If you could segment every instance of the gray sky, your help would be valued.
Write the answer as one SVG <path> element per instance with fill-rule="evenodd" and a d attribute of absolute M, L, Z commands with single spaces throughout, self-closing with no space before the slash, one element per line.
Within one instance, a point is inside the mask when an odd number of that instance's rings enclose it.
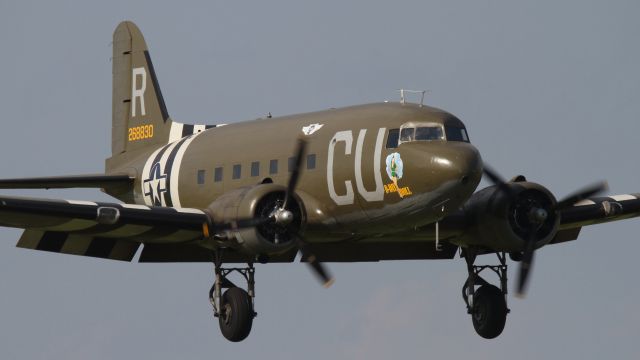
<path fill-rule="evenodd" d="M 395 88 L 429 89 L 428 104 L 449 110 L 464 121 L 483 158 L 507 178 L 520 173 L 547 186 L 560 197 L 595 180 L 608 179 L 612 193 L 640 192 L 640 171 L 637 164 L 640 103 L 639 1 L 435 1 L 324 1 L 307 4 L 300 1 L 230 1 L 176 2 L 172 5 L 151 7 L 135 1 L 83 2 L 0 2 L 0 107 L 3 129 L 0 133 L 1 177 L 56 175 L 103 171 L 103 160 L 110 153 L 111 69 L 111 34 L 120 20 L 133 19 L 145 34 L 171 117 L 182 122 L 228 123 L 260 117 L 269 112 L 280 115 L 398 98 Z M 578 241 L 539 250 L 528 297 L 523 301 L 509 296 L 510 313 L 502 336 L 489 342 L 476 336 L 459 293 L 466 274 L 463 260 L 330 265 L 338 281 L 329 291 L 321 288 L 303 264 L 257 266 L 257 316 L 251 336 L 241 344 L 228 343 L 220 334 L 206 297 L 213 276 L 209 264 L 133 264 L 15 249 L 20 230 L 0 228 L 0 358 L 9 359 L 104 359 L 141 357 L 150 359 L 299 358 L 317 359 L 460 358 L 493 359 L 498 358 L 631 359 L 640 356 L 637 343 L 640 332 L 636 258 L 640 251 L 638 219 L 584 229 Z M 99 191 L 7 191 L 3 193 L 106 201 Z"/>

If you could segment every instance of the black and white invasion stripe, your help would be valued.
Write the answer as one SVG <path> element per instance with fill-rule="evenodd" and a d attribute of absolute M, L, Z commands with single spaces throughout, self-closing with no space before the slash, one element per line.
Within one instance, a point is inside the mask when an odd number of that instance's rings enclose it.
<path fill-rule="evenodd" d="M 177 141 L 180 139 L 190 135 L 197 134 L 204 131 L 212 128 L 219 127 L 226 125 L 226 124 L 209 125 L 187 124 L 173 122 L 171 125 L 169 140 L 169 144 L 170 143 Z"/>
<path fill-rule="evenodd" d="M 622 194 L 603 197 L 596 197 L 583 200 L 573 205 L 573 207 L 563 210 L 561 214 L 561 225 L 567 225 L 581 223 L 587 225 L 640 216 L 640 194 Z"/>

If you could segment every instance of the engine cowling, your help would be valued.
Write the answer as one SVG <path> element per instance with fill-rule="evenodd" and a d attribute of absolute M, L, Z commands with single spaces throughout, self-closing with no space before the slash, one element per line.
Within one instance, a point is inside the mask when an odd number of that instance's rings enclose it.
<path fill-rule="evenodd" d="M 295 246 L 296 238 L 303 229 L 305 222 L 306 216 L 302 202 L 298 197 L 294 195 L 294 201 L 290 201 L 287 205 L 287 210 L 292 213 L 293 219 L 285 225 L 276 222 L 273 215 L 276 210 L 282 207 L 285 198 L 286 188 L 280 185 L 272 184 L 261 184 L 253 186 L 237 189 L 224 194 L 214 201 L 207 210 L 214 220 L 214 223 L 223 224 L 230 224 L 249 219 L 265 219 L 265 222 L 254 227 L 248 227 L 230 231 L 229 233 L 237 242 L 239 250 L 248 254 L 263 255 L 278 254 L 290 249 Z"/>
<path fill-rule="evenodd" d="M 527 237 L 533 227 L 534 231 L 535 248 L 539 248 L 549 243 L 558 231 L 560 218 L 556 210 L 557 201 L 551 192 L 541 185 L 535 183 L 523 181 L 504 183 L 510 190 L 502 189 L 497 185 L 486 188 L 474 194 L 465 206 L 465 210 L 472 220 L 470 235 L 467 240 L 470 245 L 478 245 L 496 251 L 522 251 Z M 539 218 L 533 220 L 534 216 L 544 216 L 544 221 Z"/>

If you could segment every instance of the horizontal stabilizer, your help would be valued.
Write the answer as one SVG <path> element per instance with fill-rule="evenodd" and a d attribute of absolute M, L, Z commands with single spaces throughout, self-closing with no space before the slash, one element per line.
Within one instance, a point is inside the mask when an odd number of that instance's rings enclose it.
<path fill-rule="evenodd" d="M 134 178 L 124 174 L 113 175 L 95 174 L 89 174 L 87 175 L 57 176 L 53 177 L 18 178 L 12 179 L 0 179 L 0 189 L 41 189 L 64 188 L 107 188 L 121 186 L 128 186 L 133 183 Z"/>

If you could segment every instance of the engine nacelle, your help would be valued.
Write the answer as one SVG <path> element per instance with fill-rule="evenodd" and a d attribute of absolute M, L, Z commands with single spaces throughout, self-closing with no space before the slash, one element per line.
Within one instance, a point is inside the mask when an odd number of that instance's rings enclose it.
<path fill-rule="evenodd" d="M 301 200 L 297 196 L 287 204 L 287 208 L 293 215 L 293 220 L 285 225 L 276 223 L 272 217 L 273 212 L 282 206 L 285 196 L 286 190 L 284 186 L 273 184 L 261 184 L 253 186 L 237 189 L 224 194 L 210 204 L 207 210 L 214 220 L 214 224 L 230 224 L 237 223 L 242 220 L 263 218 L 268 220 L 260 225 L 230 231 L 230 236 L 236 239 L 239 249 L 248 254 L 265 255 L 282 253 L 295 245 L 296 236 L 301 232 L 306 217 Z"/>
<path fill-rule="evenodd" d="M 538 248 L 547 244 L 552 240 L 558 230 L 560 218 L 556 210 L 556 199 L 550 191 L 539 184 L 523 181 L 511 182 L 504 185 L 509 187 L 510 192 L 497 186 L 492 186 L 475 193 L 468 202 L 464 209 L 472 220 L 470 235 L 466 242 L 471 245 L 477 245 L 497 251 L 522 251 L 528 234 L 534 229 L 535 248 Z M 535 209 L 544 209 L 543 215 L 547 217 L 536 226 L 532 227 L 532 216 Z"/>

